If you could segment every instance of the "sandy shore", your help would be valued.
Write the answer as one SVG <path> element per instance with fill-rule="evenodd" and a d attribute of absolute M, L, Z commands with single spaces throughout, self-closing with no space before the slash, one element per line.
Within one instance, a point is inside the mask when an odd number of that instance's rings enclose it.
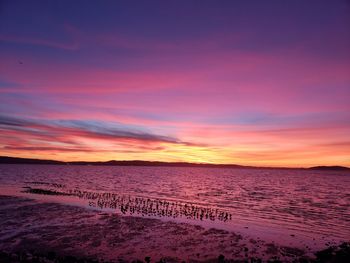
<path fill-rule="evenodd" d="M 224 230 L 214 229 L 206 229 L 201 226 L 184 223 L 178 223 L 153 219 L 118 215 L 79 207 L 54 203 L 43 203 L 26 198 L 6 196 L 0 196 L 0 250 L 9 253 L 21 251 L 38 251 L 45 254 L 52 251 L 61 256 L 69 255 L 103 261 L 110 261 L 114 262 L 142 260 L 150 256 L 152 263 L 162 259 L 167 262 L 217 262 L 220 255 L 220 259 L 239 261 L 258 259 L 265 261 L 272 260 L 280 260 L 284 262 L 290 262 L 310 259 L 314 251 L 306 251 L 296 248 L 281 246 L 258 239 L 254 239 Z"/>

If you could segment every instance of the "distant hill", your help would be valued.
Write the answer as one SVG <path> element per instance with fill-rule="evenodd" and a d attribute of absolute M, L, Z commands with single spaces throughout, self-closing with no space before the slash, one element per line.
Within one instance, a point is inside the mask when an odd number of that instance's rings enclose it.
<path fill-rule="evenodd" d="M 0 156 L 0 164 L 57 164 L 65 164 L 64 162 L 51 160 L 32 159 L 28 158 L 20 158 L 14 157 Z"/>
<path fill-rule="evenodd" d="M 215 168 L 232 168 L 267 169 L 293 169 L 293 168 L 275 167 L 265 167 L 245 166 L 234 164 L 221 164 L 199 163 L 175 162 L 144 161 L 139 160 L 125 161 L 119 161 L 113 160 L 102 162 L 94 162 L 80 161 L 68 162 L 49 160 L 36 159 L 0 156 L 0 164 L 36 164 L 71 165 L 83 165 L 106 166 L 138 166 L 161 167 L 192 167 Z M 316 167 L 304 168 L 295 168 L 296 169 L 318 170 L 335 171 L 350 171 L 350 168 L 341 166 L 314 166 Z"/>
<path fill-rule="evenodd" d="M 350 168 L 342 166 L 314 166 L 316 167 L 311 167 L 308 169 L 313 170 L 317 170 L 334 171 L 350 171 Z"/>
<path fill-rule="evenodd" d="M 114 160 L 103 162 L 91 162 L 81 161 L 67 162 L 48 160 L 21 158 L 14 157 L 0 156 L 0 164 L 44 164 L 67 165 L 86 165 L 109 166 L 153 166 L 176 167 L 213 167 L 236 168 L 251 168 L 248 166 L 244 166 L 232 164 L 214 164 L 204 163 L 202 164 L 198 163 L 176 162 L 169 162 L 147 161 L 136 160 L 128 161 L 118 161 Z"/>

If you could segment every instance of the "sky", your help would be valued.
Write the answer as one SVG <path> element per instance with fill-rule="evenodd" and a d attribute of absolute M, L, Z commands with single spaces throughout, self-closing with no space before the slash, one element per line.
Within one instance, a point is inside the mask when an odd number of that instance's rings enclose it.
<path fill-rule="evenodd" d="M 317 165 L 350 165 L 350 2 L 339 0 L 328 1 L 298 0 L 191 1 L 187 0 L 145 1 L 34 1 L 1 0 L 0 5 L 0 155 L 70 161 L 143 160 L 224 163 L 265 166 L 305 167 Z"/>

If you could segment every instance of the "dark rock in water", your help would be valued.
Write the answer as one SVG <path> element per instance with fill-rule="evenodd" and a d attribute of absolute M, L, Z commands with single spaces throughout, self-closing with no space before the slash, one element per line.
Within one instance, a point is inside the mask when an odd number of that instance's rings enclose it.
<path fill-rule="evenodd" d="M 337 247 L 330 247 L 319 252 L 315 253 L 316 257 L 316 262 L 325 263 L 347 262 L 350 262 L 350 243 L 344 242 L 344 243 Z"/>
<path fill-rule="evenodd" d="M 225 260 L 225 256 L 221 254 L 220 254 L 218 258 L 218 262 L 221 263 L 223 263 Z"/>
<path fill-rule="evenodd" d="M 75 257 L 71 256 L 67 256 L 64 258 L 64 262 L 71 263 L 77 262 L 77 259 Z"/>
<path fill-rule="evenodd" d="M 299 261 L 299 263 L 309 263 L 310 262 L 308 258 L 300 258 Z"/>
<path fill-rule="evenodd" d="M 47 258 L 50 260 L 54 260 L 56 257 L 56 253 L 52 251 L 48 252 Z"/>
<path fill-rule="evenodd" d="M 26 189 L 22 192 L 35 194 L 50 195 L 55 195 L 59 196 L 60 195 L 67 196 L 71 196 L 72 194 L 60 192 L 52 190 L 41 189 L 39 188 L 23 187 Z"/>
<path fill-rule="evenodd" d="M 147 257 L 146 255 L 145 260 L 146 263 L 150 263 L 151 259 L 148 255 Z"/>
<path fill-rule="evenodd" d="M 317 260 L 320 262 L 330 262 L 333 257 L 334 257 L 335 253 L 334 252 L 334 248 L 332 247 L 330 247 L 326 249 L 318 252 L 316 254 Z"/>

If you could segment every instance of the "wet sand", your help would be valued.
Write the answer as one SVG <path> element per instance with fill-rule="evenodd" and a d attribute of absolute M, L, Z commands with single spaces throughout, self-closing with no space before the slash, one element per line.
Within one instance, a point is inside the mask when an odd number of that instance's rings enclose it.
<path fill-rule="evenodd" d="M 228 231 L 216 229 L 207 229 L 201 226 L 184 223 L 178 223 L 156 219 L 138 217 L 124 216 L 73 206 L 54 203 L 43 203 L 27 198 L 7 196 L 0 196 L 0 250 L 9 253 L 21 251 L 36 251 L 44 254 L 53 251 L 58 255 L 114 262 L 123 261 L 129 262 L 150 257 L 152 262 L 163 260 L 167 262 L 217 262 L 218 258 L 227 260 L 242 261 L 254 259 L 271 260 L 280 260 L 284 262 L 292 262 L 296 260 L 312 258 L 313 251 L 305 251 L 297 248 L 282 246 L 259 239 L 255 239 Z"/>

